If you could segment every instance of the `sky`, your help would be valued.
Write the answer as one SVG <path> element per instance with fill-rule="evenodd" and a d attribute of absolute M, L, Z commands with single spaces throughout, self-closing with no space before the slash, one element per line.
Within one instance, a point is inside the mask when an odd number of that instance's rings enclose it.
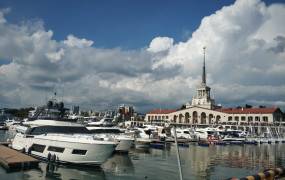
<path fill-rule="evenodd" d="M 229 0 L 177 1 L 165 0 L 149 1 L 116 0 L 100 1 L 38 1 L 34 0 L 24 1 L 0 1 L 0 107 L 21 107 L 41 105 L 57 91 L 58 98 L 63 100 L 67 105 L 78 105 L 85 109 L 100 109 L 113 108 L 120 104 L 133 105 L 138 112 L 146 112 L 154 108 L 177 108 L 190 101 L 201 80 L 203 56 L 203 47 L 206 46 L 207 84 L 212 88 L 211 92 L 217 103 L 227 107 L 241 106 L 246 104 L 285 107 L 285 26 L 284 22 L 285 14 L 285 1 L 238 0 L 234 1 Z"/>

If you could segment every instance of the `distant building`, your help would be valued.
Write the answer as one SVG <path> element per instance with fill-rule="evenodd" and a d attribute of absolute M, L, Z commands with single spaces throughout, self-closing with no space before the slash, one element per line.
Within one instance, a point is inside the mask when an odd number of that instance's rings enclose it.
<path fill-rule="evenodd" d="M 79 106 L 72 106 L 72 114 L 79 115 L 80 111 L 80 110 Z"/>
<path fill-rule="evenodd" d="M 217 106 L 214 99 L 211 96 L 210 91 L 211 89 L 206 83 L 205 52 L 204 50 L 204 59 L 202 75 L 202 83 L 198 86 L 196 95 L 192 97 L 192 101 L 185 104 L 184 109 L 178 110 L 153 110 L 146 114 L 145 119 L 146 122 L 167 122 L 176 124 L 187 125 L 207 125 L 214 124 L 237 125 L 259 125 L 278 124 L 283 122 L 284 113 L 280 109 L 276 107 L 272 107 L 266 108 L 267 107 L 249 108 L 223 108 L 219 105 Z"/>
<path fill-rule="evenodd" d="M 152 123 L 156 123 L 160 124 L 158 123 L 170 122 L 172 115 L 171 117 L 171 113 L 176 112 L 176 110 L 170 109 L 157 109 L 153 110 L 146 114 L 145 119 L 146 122 Z"/>
<path fill-rule="evenodd" d="M 122 121 L 127 121 L 131 120 L 131 117 L 134 116 L 134 108 L 133 106 L 121 105 L 120 105 L 118 109 L 118 116 L 121 122 Z"/>

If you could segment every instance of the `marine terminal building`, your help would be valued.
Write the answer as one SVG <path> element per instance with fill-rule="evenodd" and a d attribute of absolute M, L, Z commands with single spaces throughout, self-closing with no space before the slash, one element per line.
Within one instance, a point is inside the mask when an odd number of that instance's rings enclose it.
<path fill-rule="evenodd" d="M 154 123 L 164 123 L 164 122 L 182 125 L 209 125 L 213 124 L 234 125 L 245 125 L 243 126 L 252 125 L 256 126 L 263 125 L 280 125 L 283 121 L 283 112 L 277 107 L 269 107 L 247 108 L 223 108 L 215 105 L 215 101 L 211 96 L 211 89 L 206 83 L 206 77 L 205 54 L 205 47 L 204 50 L 204 57 L 202 73 L 202 82 L 198 87 L 196 91 L 196 95 L 194 95 L 191 102 L 185 104 L 185 109 L 175 110 L 165 110 L 159 109 L 153 110 L 146 114 L 145 118 L 145 122 Z"/>

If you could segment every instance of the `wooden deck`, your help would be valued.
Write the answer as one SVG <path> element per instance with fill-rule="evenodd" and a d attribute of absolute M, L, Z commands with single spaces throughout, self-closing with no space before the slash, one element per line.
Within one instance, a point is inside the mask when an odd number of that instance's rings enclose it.
<path fill-rule="evenodd" d="M 2 145 L 0 145 L 0 164 L 7 170 L 27 169 L 33 168 L 38 166 L 39 161 L 36 159 L 25 154 L 21 153 L 17 151 Z"/>

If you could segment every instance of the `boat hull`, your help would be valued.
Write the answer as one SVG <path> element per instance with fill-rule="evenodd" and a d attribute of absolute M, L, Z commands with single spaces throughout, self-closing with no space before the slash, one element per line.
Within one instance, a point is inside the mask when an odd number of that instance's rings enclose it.
<path fill-rule="evenodd" d="M 135 142 L 135 147 L 139 149 L 142 148 L 149 148 L 151 143 L 151 140 L 149 139 L 141 138 L 137 138 Z"/>
<path fill-rule="evenodd" d="M 14 139 L 12 143 L 12 149 L 20 150 L 39 158 L 44 159 L 51 161 L 63 163 L 81 164 L 92 165 L 100 165 L 106 161 L 110 157 L 114 151 L 116 146 L 114 143 L 106 142 L 107 143 L 102 142 L 98 142 L 94 141 L 89 143 L 71 142 L 66 141 L 58 139 L 59 140 L 44 138 L 43 135 L 31 137 L 33 136 L 26 136 L 22 134 L 17 134 Z M 54 152 L 56 151 L 48 148 L 52 147 L 50 146 L 59 148 L 64 149 L 62 152 Z M 34 144 L 35 144 L 45 148 L 42 151 L 34 148 Z"/>

